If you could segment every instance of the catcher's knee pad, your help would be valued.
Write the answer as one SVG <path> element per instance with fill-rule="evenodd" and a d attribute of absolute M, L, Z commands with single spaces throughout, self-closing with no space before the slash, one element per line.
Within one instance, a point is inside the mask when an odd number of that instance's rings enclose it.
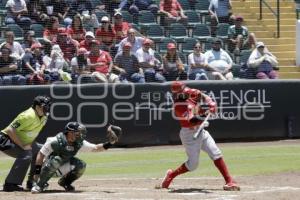
<path fill-rule="evenodd" d="M 189 171 L 193 171 L 193 170 L 197 169 L 197 168 L 199 164 L 199 158 L 198 157 L 196 158 L 190 158 L 186 163 L 186 165 L 189 170 Z"/>
<path fill-rule="evenodd" d="M 86 168 L 86 163 L 83 161 L 79 159 L 75 158 L 73 159 L 72 159 L 70 163 L 75 167 L 72 171 L 78 175 L 82 175 L 84 172 Z"/>
<path fill-rule="evenodd" d="M 55 157 L 48 159 L 45 164 L 43 168 L 47 169 L 46 168 L 50 171 L 53 172 L 55 172 L 63 163 L 63 159 L 60 157 L 59 156 L 55 156 Z"/>

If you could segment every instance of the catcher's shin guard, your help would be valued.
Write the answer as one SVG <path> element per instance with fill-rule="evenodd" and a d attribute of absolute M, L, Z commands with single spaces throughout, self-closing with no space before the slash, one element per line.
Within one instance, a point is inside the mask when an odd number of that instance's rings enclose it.
<path fill-rule="evenodd" d="M 59 180 L 58 183 L 61 186 L 67 191 L 74 191 L 75 189 L 71 184 L 76 180 L 82 176 L 85 171 L 86 167 L 86 163 L 76 158 L 74 158 L 69 162 L 72 163 L 70 164 L 75 166 L 75 168 L 68 173 Z"/>
<path fill-rule="evenodd" d="M 43 188 L 47 183 L 50 178 L 53 177 L 53 176 L 58 168 L 62 165 L 63 161 L 61 157 L 57 156 L 56 156 L 52 158 L 47 160 L 45 165 L 42 167 L 38 182 L 37 183 L 38 186 Z"/>

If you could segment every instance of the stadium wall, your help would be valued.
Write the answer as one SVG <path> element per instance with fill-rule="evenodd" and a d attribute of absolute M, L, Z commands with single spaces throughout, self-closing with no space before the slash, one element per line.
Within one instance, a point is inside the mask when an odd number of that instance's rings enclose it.
<path fill-rule="evenodd" d="M 0 87 L 0 95 L 1 115 L 0 128 L 4 128 L 16 115 L 30 106 L 34 97 L 39 94 L 45 94 L 50 95 L 53 101 L 52 111 L 48 122 L 37 140 L 43 142 L 48 136 L 52 136 L 61 131 L 66 123 L 71 120 L 76 120 L 88 125 L 88 140 L 94 142 L 104 142 L 106 135 L 105 131 L 107 122 L 121 126 L 124 132 L 120 145 L 149 145 L 176 144 L 180 142 L 178 135 L 180 128 L 178 122 L 172 118 L 172 96 L 169 90 L 171 84 L 115 84 L 71 85 L 57 84 L 46 86 Z M 219 109 L 218 115 L 210 121 L 209 132 L 218 140 L 270 139 L 279 138 L 291 138 L 300 136 L 300 81 L 295 80 L 253 81 L 221 81 L 187 82 L 188 86 L 201 89 L 206 92 L 217 101 Z"/>

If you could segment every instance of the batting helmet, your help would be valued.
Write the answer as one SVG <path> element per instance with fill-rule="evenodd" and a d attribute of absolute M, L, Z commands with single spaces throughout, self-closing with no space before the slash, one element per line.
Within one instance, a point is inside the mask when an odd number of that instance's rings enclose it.
<path fill-rule="evenodd" d="M 176 81 L 172 83 L 171 88 L 172 93 L 179 93 L 183 92 L 184 88 L 186 87 L 185 83 L 178 81 Z"/>
<path fill-rule="evenodd" d="M 37 105 L 42 107 L 45 114 L 46 115 L 48 115 L 50 110 L 51 105 L 51 101 L 50 97 L 42 95 L 39 95 L 35 97 L 33 101 L 33 106 L 31 107 L 35 108 L 36 105 L 37 107 Z"/>

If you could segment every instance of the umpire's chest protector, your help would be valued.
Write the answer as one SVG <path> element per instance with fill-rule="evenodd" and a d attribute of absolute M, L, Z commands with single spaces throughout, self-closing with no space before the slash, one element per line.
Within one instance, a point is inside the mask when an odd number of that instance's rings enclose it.
<path fill-rule="evenodd" d="M 72 145 L 68 144 L 65 136 L 63 133 L 59 133 L 56 137 L 57 139 L 51 145 L 53 149 L 53 153 L 51 155 L 55 156 L 59 156 L 63 159 L 65 160 L 69 160 L 72 157 L 74 157 L 82 146 L 83 145 L 83 141 L 82 140 L 74 142 Z"/>

